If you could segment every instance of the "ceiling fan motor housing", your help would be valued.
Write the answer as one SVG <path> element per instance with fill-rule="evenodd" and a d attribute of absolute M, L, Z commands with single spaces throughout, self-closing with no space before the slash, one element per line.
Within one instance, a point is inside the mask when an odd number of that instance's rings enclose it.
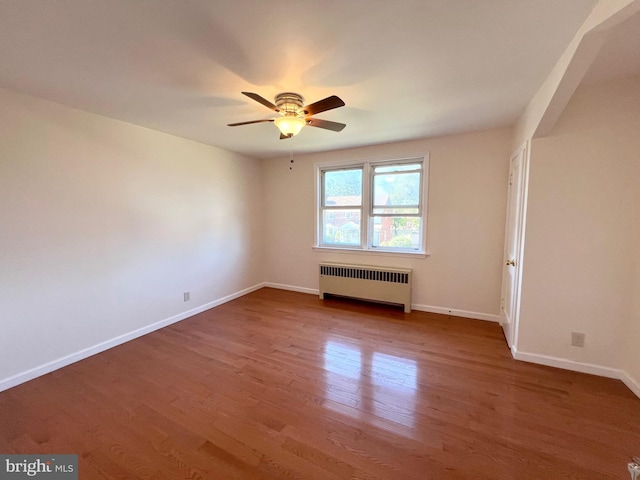
<path fill-rule="evenodd" d="M 305 114 L 303 107 L 304 103 L 304 99 L 300 94 L 289 92 L 284 92 L 275 96 L 275 104 L 278 108 L 281 114 L 285 116 L 304 116 Z"/>
<path fill-rule="evenodd" d="M 307 125 L 337 132 L 342 131 L 346 125 L 342 123 L 309 118 L 313 115 L 337 108 L 345 106 L 344 101 L 337 96 L 333 95 L 308 105 L 304 105 L 304 99 L 301 95 L 291 92 L 284 92 L 275 96 L 275 104 L 255 93 L 242 91 L 242 94 L 278 113 L 278 117 L 274 119 L 263 119 L 227 124 L 232 127 L 258 123 L 273 122 L 281 132 L 280 139 L 289 138 L 299 133 L 302 127 Z"/>

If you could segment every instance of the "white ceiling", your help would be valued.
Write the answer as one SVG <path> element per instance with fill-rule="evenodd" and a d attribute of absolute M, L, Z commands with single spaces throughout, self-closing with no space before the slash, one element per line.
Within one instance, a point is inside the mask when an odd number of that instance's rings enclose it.
<path fill-rule="evenodd" d="M 260 158 L 289 154 L 289 141 L 280 140 L 276 127 L 271 122 L 232 128 L 225 124 L 273 117 L 272 111 L 242 95 L 241 91 L 255 92 L 270 100 L 281 91 L 299 92 L 310 103 L 334 94 L 346 101 L 346 107 L 318 114 L 319 118 L 348 124 L 341 133 L 307 127 L 292 142 L 297 153 L 329 150 L 512 125 L 550 71 L 595 4 L 597 0 L 200 0 L 0 0 L 0 86 L 121 120 Z"/>

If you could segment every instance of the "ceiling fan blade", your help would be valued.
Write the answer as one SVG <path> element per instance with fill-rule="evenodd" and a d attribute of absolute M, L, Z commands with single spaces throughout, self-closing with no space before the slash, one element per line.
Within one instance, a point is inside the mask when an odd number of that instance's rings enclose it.
<path fill-rule="evenodd" d="M 324 120 L 312 118 L 307 118 L 307 125 L 315 127 L 321 128 L 338 132 L 342 131 L 346 126 L 345 124 L 341 123 Z"/>
<path fill-rule="evenodd" d="M 255 93 L 249 92 L 240 92 L 243 94 L 267 107 L 268 108 L 278 112 L 280 111 L 277 106 L 272 103 L 261 96 Z"/>
<path fill-rule="evenodd" d="M 345 106 L 344 101 L 334 95 L 309 105 L 303 107 L 306 115 L 313 115 L 336 108 L 340 107 Z"/>
<path fill-rule="evenodd" d="M 275 120 L 273 119 L 264 119 L 262 120 L 258 120 L 242 122 L 229 124 L 226 126 L 238 126 L 251 124 L 267 122 L 272 122 Z"/>

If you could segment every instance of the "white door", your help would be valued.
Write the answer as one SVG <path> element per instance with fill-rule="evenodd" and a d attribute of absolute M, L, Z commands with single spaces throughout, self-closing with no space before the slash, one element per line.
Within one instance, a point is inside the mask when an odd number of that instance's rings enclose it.
<path fill-rule="evenodd" d="M 510 164 L 505 244 L 502 296 L 502 325 L 507 343 L 513 352 L 515 349 L 519 304 L 520 280 L 520 264 L 522 245 L 522 224 L 524 204 L 526 153 L 526 147 L 524 145 L 511 159 Z"/>

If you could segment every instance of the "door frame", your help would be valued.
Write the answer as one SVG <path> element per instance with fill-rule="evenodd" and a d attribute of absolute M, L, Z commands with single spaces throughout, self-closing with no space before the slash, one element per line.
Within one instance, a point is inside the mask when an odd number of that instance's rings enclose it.
<path fill-rule="evenodd" d="M 525 236 L 526 218 L 528 195 L 530 159 L 530 140 L 526 140 L 509 158 L 509 175 L 511 175 L 511 165 L 516 157 L 521 156 L 520 181 L 515 183 L 521 187 L 520 195 L 516 195 L 516 205 L 509 205 L 510 200 L 509 189 L 507 195 L 507 208 L 505 220 L 505 238 L 503 252 L 503 267 L 500 308 L 500 323 L 503 329 L 507 343 L 513 356 L 517 353 L 520 312 Z M 505 292 L 509 285 L 508 277 L 506 273 L 505 262 L 507 261 L 509 217 L 512 208 L 518 209 L 517 222 L 515 226 L 515 243 L 514 247 L 516 264 L 513 268 L 515 269 L 512 295 L 513 301 L 511 324 L 507 326 L 505 311 Z"/>

